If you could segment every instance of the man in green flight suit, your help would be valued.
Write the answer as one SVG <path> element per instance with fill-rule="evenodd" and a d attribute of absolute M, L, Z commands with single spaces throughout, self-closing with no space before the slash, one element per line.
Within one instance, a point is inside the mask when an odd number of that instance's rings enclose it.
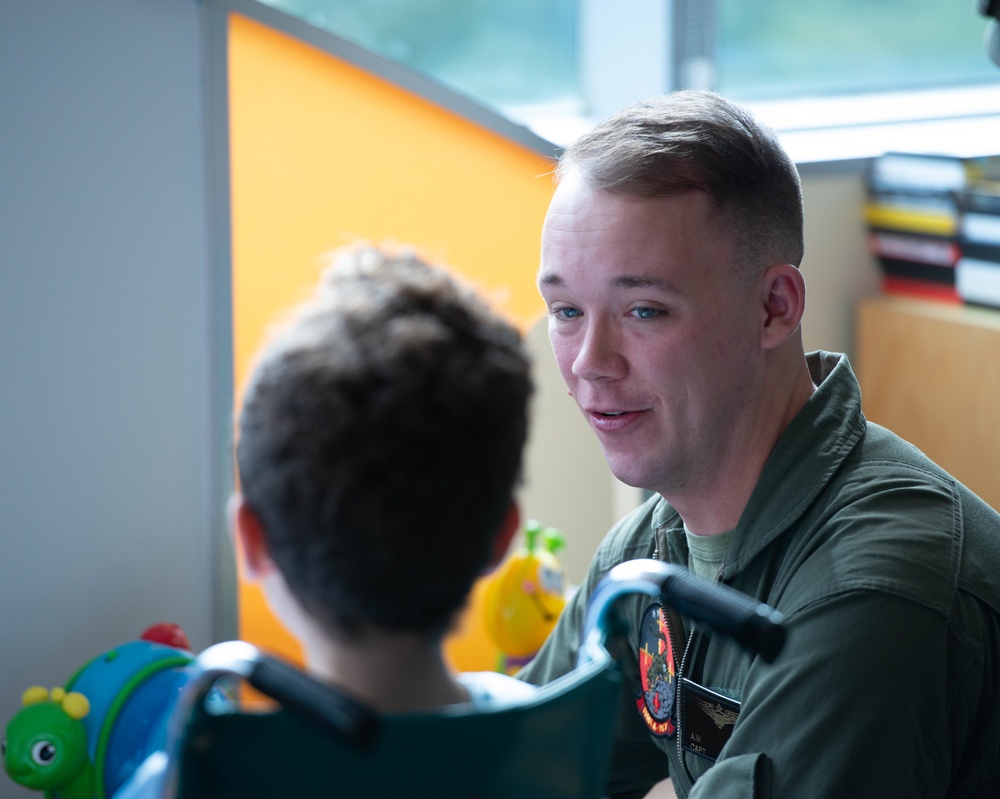
<path fill-rule="evenodd" d="M 548 307 L 550 340 L 562 375 L 618 479 L 656 495 L 613 527 L 593 559 L 589 576 L 522 679 L 539 685 L 572 668 L 587 598 L 601 577 L 616 564 L 632 558 L 657 558 L 689 567 L 699 575 L 726 583 L 782 611 L 789 627 L 786 648 L 771 665 L 726 639 L 709 636 L 667 608 L 634 597 L 622 605 L 629 632 L 613 644 L 626 681 L 608 795 L 637 798 L 669 775 L 679 797 L 726 799 L 733 797 L 1000 797 L 1000 515 L 910 445 L 864 418 L 857 382 L 845 355 L 804 352 L 800 324 L 805 304 L 802 200 L 797 170 L 774 136 L 743 109 L 710 92 L 684 91 L 637 103 L 597 126 L 568 149 L 557 168 L 558 185 L 543 228 L 539 287 Z"/>

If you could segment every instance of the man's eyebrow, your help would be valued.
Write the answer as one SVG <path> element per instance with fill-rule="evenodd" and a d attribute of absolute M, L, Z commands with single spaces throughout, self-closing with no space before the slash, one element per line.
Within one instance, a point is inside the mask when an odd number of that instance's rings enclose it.
<path fill-rule="evenodd" d="M 676 290 L 670 282 L 658 277 L 637 275 L 623 275 L 614 277 L 611 281 L 611 285 L 618 288 L 630 289 L 637 288 L 650 288 L 671 291 Z"/>
<path fill-rule="evenodd" d="M 611 278 L 610 285 L 615 288 L 627 289 L 644 288 L 651 288 L 674 292 L 675 288 L 670 282 L 654 276 L 632 275 L 621 275 Z M 542 287 L 549 286 L 562 287 L 566 285 L 564 279 L 556 273 L 540 271 L 537 280 L 538 285 Z"/>

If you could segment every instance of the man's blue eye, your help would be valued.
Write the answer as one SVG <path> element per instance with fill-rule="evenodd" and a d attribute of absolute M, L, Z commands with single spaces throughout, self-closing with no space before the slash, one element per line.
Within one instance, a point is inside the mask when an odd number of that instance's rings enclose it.
<path fill-rule="evenodd" d="M 554 309 L 553 314 L 563 319 L 570 319 L 578 316 L 582 313 L 579 309 L 570 307 L 563 307 L 565 308 Z"/>
<path fill-rule="evenodd" d="M 639 307 L 632 310 L 633 315 L 641 319 L 651 319 L 656 317 L 661 313 L 658 309 L 646 307 Z"/>

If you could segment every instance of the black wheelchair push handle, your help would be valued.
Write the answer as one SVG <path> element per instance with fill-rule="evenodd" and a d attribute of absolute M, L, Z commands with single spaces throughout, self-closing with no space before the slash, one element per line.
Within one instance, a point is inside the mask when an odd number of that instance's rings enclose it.
<path fill-rule="evenodd" d="M 280 702 L 285 708 L 319 722 L 323 726 L 362 749 L 370 748 L 377 738 L 377 717 L 373 710 L 344 692 L 317 680 L 282 660 L 262 654 L 251 667 L 246 677 L 248 683 L 261 692 Z"/>
<path fill-rule="evenodd" d="M 743 646 L 769 662 L 776 658 L 784 645 L 786 634 L 781 613 L 737 590 L 723 584 L 706 581 L 677 565 L 654 560 L 639 559 L 625 562 L 611 569 L 594 591 L 588 609 L 585 625 L 585 641 L 594 634 L 605 636 L 611 623 L 611 607 L 615 599 L 626 593 L 642 593 L 659 598 L 663 603 L 698 623 L 702 623 L 719 633 L 730 636 Z"/>
<path fill-rule="evenodd" d="M 703 623 L 720 633 L 729 635 L 746 648 L 757 653 L 768 662 L 773 662 L 783 647 L 786 635 L 782 616 L 779 612 L 724 584 L 708 582 L 683 569 L 675 568 L 674 573 L 664 577 L 661 590 L 663 602 L 697 622 Z"/>

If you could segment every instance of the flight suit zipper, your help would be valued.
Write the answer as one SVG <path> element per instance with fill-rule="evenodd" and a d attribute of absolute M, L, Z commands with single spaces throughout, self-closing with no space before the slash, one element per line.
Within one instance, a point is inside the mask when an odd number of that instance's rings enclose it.
<path fill-rule="evenodd" d="M 682 656 L 676 677 L 675 702 L 675 707 L 677 722 L 675 731 L 677 752 L 679 765 L 683 768 L 689 780 L 693 783 L 693 778 L 688 770 L 685 762 L 683 753 L 682 718 L 682 706 L 680 693 L 682 677 L 694 634 L 693 626 L 687 638 Z"/>
<path fill-rule="evenodd" d="M 680 693 L 681 683 L 695 631 L 693 625 L 687 637 L 675 678 L 674 709 L 676 720 L 676 747 L 679 766 L 684 769 L 685 774 L 690 782 L 694 784 L 694 779 L 687 767 L 683 752 L 682 706 Z M 661 605 L 662 611 L 671 645 L 672 651 L 677 652 L 671 619 L 672 610 Z M 714 582 L 720 582 L 725 568 L 725 562 L 723 562 L 717 571 Z M 654 542 L 654 549 L 653 558 L 659 561 L 659 542 L 657 538 Z M 670 562 L 666 558 L 664 562 Z"/>

